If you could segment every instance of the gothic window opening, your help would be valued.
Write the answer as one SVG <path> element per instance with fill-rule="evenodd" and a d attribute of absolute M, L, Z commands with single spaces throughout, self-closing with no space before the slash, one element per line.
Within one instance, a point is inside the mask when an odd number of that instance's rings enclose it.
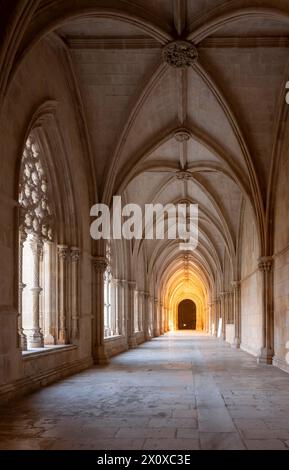
<path fill-rule="evenodd" d="M 111 244 L 107 243 L 106 256 L 107 266 L 104 275 L 104 337 L 107 338 L 117 336 L 119 335 L 118 316 L 117 307 L 118 303 L 116 300 L 117 291 L 116 293 L 116 282 L 113 277 L 112 270 L 112 261 Z"/>
<path fill-rule="evenodd" d="M 23 351 L 37 349 L 59 344 L 67 344 L 71 330 L 77 338 L 78 330 L 78 320 L 77 305 L 71 301 L 71 318 L 67 318 L 68 302 L 67 292 L 68 274 L 68 259 L 71 254 L 71 288 L 73 292 L 77 290 L 77 265 L 79 257 L 79 250 L 75 247 L 70 250 L 64 245 L 57 245 L 55 231 L 55 218 L 51 196 L 51 189 L 44 164 L 44 156 L 35 134 L 32 132 L 27 140 L 22 156 L 20 172 L 18 201 L 19 205 L 19 279 L 18 302 L 18 323 L 19 345 Z"/>

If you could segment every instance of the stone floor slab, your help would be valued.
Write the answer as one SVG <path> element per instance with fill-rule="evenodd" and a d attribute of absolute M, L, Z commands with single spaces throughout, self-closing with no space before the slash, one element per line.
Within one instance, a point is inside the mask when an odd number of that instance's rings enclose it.
<path fill-rule="evenodd" d="M 95 367 L 0 407 L 0 449 L 99 449 L 103 450 L 158 449 L 178 450 L 211 449 L 289 449 L 289 375 L 274 367 L 258 365 L 255 358 L 242 351 L 233 349 L 225 343 L 202 333 L 182 332 L 173 332 L 113 358 L 107 367 Z"/>

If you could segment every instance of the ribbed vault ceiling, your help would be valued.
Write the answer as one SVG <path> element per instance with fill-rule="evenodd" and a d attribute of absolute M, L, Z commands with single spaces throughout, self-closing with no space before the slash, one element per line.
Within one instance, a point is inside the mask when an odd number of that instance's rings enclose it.
<path fill-rule="evenodd" d="M 50 40 L 68 53 L 82 102 L 92 169 L 99 199 L 110 204 L 113 194 L 121 194 L 126 201 L 142 205 L 152 202 L 166 203 L 184 201 L 198 203 L 200 214 L 200 229 L 199 246 L 188 261 L 179 249 L 178 241 L 147 241 L 134 244 L 135 253 L 145 249 L 149 275 L 155 273 L 159 286 L 167 282 L 168 291 L 181 290 L 185 272 L 195 290 L 205 295 L 211 284 L 221 278 L 226 256 L 230 259 L 233 278 L 236 270 L 236 254 L 242 205 L 245 200 L 250 203 L 256 218 L 261 246 L 264 241 L 264 209 L 266 202 L 266 192 L 270 179 L 271 158 L 277 134 L 278 110 L 286 79 L 288 52 L 289 5 L 285 0 L 256 2 L 249 1 L 199 0 L 162 0 L 109 1 L 43 2 L 36 13 L 33 27 L 27 32 L 22 53 L 29 50 L 32 36 L 40 39 L 49 33 Z M 199 59 L 192 67 L 181 69 L 172 68 L 162 60 L 163 45 L 177 38 L 189 39 L 197 46 Z M 181 171 L 186 172 L 186 177 L 180 177 Z"/>

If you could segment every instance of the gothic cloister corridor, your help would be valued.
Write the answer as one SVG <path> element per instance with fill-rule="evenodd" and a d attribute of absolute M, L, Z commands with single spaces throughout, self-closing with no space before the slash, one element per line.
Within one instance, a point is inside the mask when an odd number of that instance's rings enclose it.
<path fill-rule="evenodd" d="M 276 368 L 265 365 L 257 365 L 253 357 L 242 351 L 233 349 L 224 343 L 204 333 L 183 331 L 166 334 L 114 358 L 108 366 L 92 368 L 11 403 L 10 407 L 2 407 L 0 411 L 0 449 L 108 449 L 176 449 L 194 450 L 199 449 L 289 449 L 289 375 Z"/>
<path fill-rule="evenodd" d="M 289 0 L 0 0 L 0 447 L 3 451 L 25 449 L 50 451 L 31 454 L 58 455 L 51 450 L 95 449 L 93 457 L 109 450 L 231 450 L 289 450 Z"/>

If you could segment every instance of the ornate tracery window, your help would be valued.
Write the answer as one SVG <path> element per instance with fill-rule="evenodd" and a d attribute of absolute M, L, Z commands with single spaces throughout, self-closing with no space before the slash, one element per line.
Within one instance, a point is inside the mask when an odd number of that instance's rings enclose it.
<path fill-rule="evenodd" d="M 18 304 L 18 325 L 19 345 L 23 351 L 53 345 L 64 345 L 79 339 L 79 269 L 80 251 L 78 247 L 57 243 L 57 236 L 55 211 L 57 200 L 52 198 L 52 185 L 47 173 L 45 156 L 35 131 L 32 131 L 28 138 L 23 151 L 20 171 L 18 201 L 19 205 L 19 277 Z M 58 205 L 58 216 L 63 225 L 65 218 L 63 205 Z"/>
<path fill-rule="evenodd" d="M 32 133 L 27 140 L 22 156 L 19 186 L 19 204 L 20 208 L 19 227 L 19 306 L 18 327 L 22 350 L 44 347 L 44 339 L 46 335 L 47 343 L 55 341 L 51 337 L 51 326 L 46 314 L 51 306 L 46 291 L 44 294 L 44 287 L 51 284 L 49 264 L 52 253 L 54 219 L 50 202 L 47 178 L 41 159 L 40 146 Z"/>

